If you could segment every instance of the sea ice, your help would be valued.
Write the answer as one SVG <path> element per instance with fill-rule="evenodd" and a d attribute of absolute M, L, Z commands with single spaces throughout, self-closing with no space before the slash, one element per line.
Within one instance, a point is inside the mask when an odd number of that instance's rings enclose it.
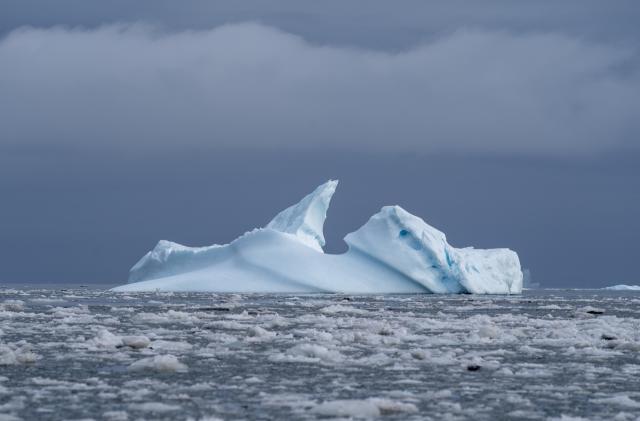
<path fill-rule="evenodd" d="M 340 417 L 369 418 L 376 417 L 383 415 L 398 413 L 417 413 L 417 408 L 414 404 L 395 401 L 389 399 L 377 398 L 371 398 L 367 399 L 360 399 L 327 401 L 320 404 L 311 409 L 312 413 L 326 417 Z"/>
<path fill-rule="evenodd" d="M 337 351 L 328 349 L 325 347 L 320 345 L 307 343 L 297 345 L 285 352 L 285 356 L 279 355 L 275 355 L 273 359 L 274 361 L 297 362 L 313 362 L 336 363 L 343 360 L 343 356 Z"/>
<path fill-rule="evenodd" d="M 20 364 L 28 364 L 33 363 L 39 359 L 38 355 L 31 351 L 31 345 L 24 342 L 20 342 L 15 344 L 0 344 L 0 366 Z"/>
<path fill-rule="evenodd" d="M 127 346 L 134 349 L 140 349 L 148 347 L 150 344 L 150 339 L 145 336 L 126 336 L 122 337 L 122 341 L 123 345 Z"/>
<path fill-rule="evenodd" d="M 7 311 L 18 312 L 20 312 L 24 310 L 24 301 L 20 300 L 7 300 L 0 304 L 0 309 Z"/>
<path fill-rule="evenodd" d="M 159 355 L 138 360 L 131 364 L 128 369 L 132 371 L 152 370 L 162 372 L 184 372 L 188 371 L 187 366 L 179 361 L 175 356 L 168 354 L 166 355 Z"/>
<path fill-rule="evenodd" d="M 129 405 L 129 409 L 130 408 L 136 411 L 148 412 L 157 413 L 161 413 L 171 411 L 177 411 L 181 409 L 181 407 L 177 405 L 171 405 L 159 402 L 144 402 L 146 403 L 134 404 Z"/>
<path fill-rule="evenodd" d="M 493 249 L 455 248 L 448 244 L 445 234 L 398 206 L 385 206 L 361 228 L 345 237 L 349 250 L 342 254 L 325 254 L 322 249 L 324 245 L 323 226 L 329 204 L 338 182 L 331 180 L 320 186 L 296 204 L 279 213 L 267 226 L 246 233 L 229 244 L 204 247 L 189 247 L 163 240 L 131 268 L 128 284 L 115 288 L 114 291 L 182 291 L 296 293 L 323 292 L 366 293 L 448 293 L 515 294 L 522 293 L 522 276 L 518 254 L 508 249 Z"/>
<path fill-rule="evenodd" d="M 26 304 L 21 312 L 0 311 L 0 413 L 25 421 L 62 413 L 65 419 L 152 419 L 201 420 L 204 413 L 224 419 L 245 418 L 288 419 L 369 418 L 415 420 L 528 418 L 543 420 L 562 414 L 596 420 L 635 420 L 640 410 L 640 300 L 636 294 L 608 291 L 537 291 L 521 297 L 506 296 L 344 295 L 302 295 L 248 294 L 235 296 L 191 293 L 157 294 L 131 294 L 134 300 L 121 300 L 122 294 L 82 288 L 72 294 L 86 297 L 64 306 L 38 305 L 22 294 L 1 292 L 0 303 L 22 297 Z M 31 294 L 54 300 L 69 293 L 53 289 Z M 188 365 L 188 374 L 180 373 L 181 364 Z M 115 318 L 117 323 L 102 323 Z"/>

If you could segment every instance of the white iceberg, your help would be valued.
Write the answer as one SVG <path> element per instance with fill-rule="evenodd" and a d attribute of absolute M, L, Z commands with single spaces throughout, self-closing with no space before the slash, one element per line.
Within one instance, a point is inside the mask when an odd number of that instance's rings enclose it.
<path fill-rule="evenodd" d="M 338 182 L 331 180 L 320 186 L 296 204 L 279 213 L 267 226 L 247 233 L 226 245 L 214 245 L 206 247 L 189 247 L 162 240 L 131 269 L 128 284 L 113 289 L 117 291 L 190 291 L 278 293 L 338 292 L 349 293 L 449 293 L 516 294 L 522 292 L 522 274 L 518 254 L 508 249 L 495 249 L 485 250 L 470 248 L 457 249 L 449 245 L 444 234 L 398 206 L 385 206 L 359 229 L 344 238 L 349 250 L 342 254 L 325 254 L 322 248 L 325 244 L 323 226 L 329 204 Z"/>
<path fill-rule="evenodd" d="M 640 285 L 631 285 L 619 284 L 621 285 L 616 285 L 603 288 L 603 289 L 607 290 L 620 291 L 640 291 Z"/>

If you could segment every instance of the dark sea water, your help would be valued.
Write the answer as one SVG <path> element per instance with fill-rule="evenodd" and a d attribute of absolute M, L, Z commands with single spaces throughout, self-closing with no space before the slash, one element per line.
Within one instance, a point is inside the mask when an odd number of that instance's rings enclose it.
<path fill-rule="evenodd" d="M 195 420 L 376 418 L 394 420 L 458 420 L 547 419 L 640 420 L 640 292 L 553 290 L 527 291 L 521 296 L 448 296 L 420 295 L 372 296 L 334 295 L 253 295 L 174 293 L 113 293 L 97 288 L 31 288 L 5 286 L 0 289 L 0 420 L 78 420 L 82 419 L 131 420 L 144 419 Z"/>

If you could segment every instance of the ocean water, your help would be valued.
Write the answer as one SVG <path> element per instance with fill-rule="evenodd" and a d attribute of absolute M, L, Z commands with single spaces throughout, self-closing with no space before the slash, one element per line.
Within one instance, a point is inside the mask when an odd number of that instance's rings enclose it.
<path fill-rule="evenodd" d="M 401 295 L 385 296 L 318 295 L 250 295 L 175 293 L 115 294 L 99 288 L 0 288 L 0 420 L 77 419 L 133 420 L 142 419 L 194 420 L 378 418 L 392 420 L 454 420 L 547 419 L 640 420 L 640 292 L 542 290 L 525 292 L 522 296 L 467 296 Z"/>

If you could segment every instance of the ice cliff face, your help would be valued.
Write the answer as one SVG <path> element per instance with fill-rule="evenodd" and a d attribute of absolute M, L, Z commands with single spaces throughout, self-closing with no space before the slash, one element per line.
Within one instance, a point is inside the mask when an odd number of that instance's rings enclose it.
<path fill-rule="evenodd" d="M 268 224 L 266 228 L 294 235 L 301 242 L 318 251 L 323 252 L 322 248 L 325 244 L 323 232 L 323 227 L 330 201 L 336 189 L 338 182 L 337 180 L 331 180 L 316 188 L 313 192 L 306 196 L 298 203 L 289 207 L 281 212 Z"/>
<path fill-rule="evenodd" d="M 324 254 L 322 249 L 324 245 L 323 226 L 329 204 L 338 182 L 328 181 L 294 205 L 281 212 L 264 228 L 247 233 L 227 245 L 193 248 L 162 240 L 130 270 L 129 284 L 114 289 L 120 291 L 166 290 L 172 291 L 263 292 L 436 293 L 468 293 L 507 294 L 520 293 L 522 289 L 522 274 L 517 253 L 507 249 L 480 250 L 471 248 L 457 249 L 447 243 L 445 234 L 398 206 L 385 207 L 358 230 L 344 237 L 350 249 L 341 255 Z"/>
<path fill-rule="evenodd" d="M 368 222 L 356 232 L 348 234 L 345 238 L 350 250 L 357 251 L 370 257 L 374 260 L 393 268 L 408 278 L 416 281 L 430 291 L 436 293 L 454 293 L 461 292 L 460 285 L 452 274 L 452 248 L 448 245 L 444 234 L 398 206 L 387 206 L 370 218 Z"/>
<path fill-rule="evenodd" d="M 420 218 L 411 214 L 398 206 L 387 206 L 371 218 L 365 225 L 355 232 L 347 235 L 345 239 L 351 251 L 357 251 L 370 257 L 372 261 L 376 261 L 393 268 L 408 278 L 417 282 L 433 293 L 509 293 L 522 292 L 522 274 L 518 257 L 516 253 L 508 249 L 478 250 L 472 248 L 456 249 L 447 243 L 445 234 L 429 225 Z"/>

